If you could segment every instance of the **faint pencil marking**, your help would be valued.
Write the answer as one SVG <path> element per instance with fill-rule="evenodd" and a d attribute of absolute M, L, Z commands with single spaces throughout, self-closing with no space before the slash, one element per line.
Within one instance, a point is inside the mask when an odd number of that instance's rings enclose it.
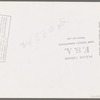
<path fill-rule="evenodd" d="M 41 31 L 34 34 L 35 35 L 31 37 L 31 40 L 33 40 L 34 37 L 34 42 L 39 42 L 43 39 L 44 39 L 50 35 L 49 33 L 52 33 L 56 31 L 57 30 L 58 30 L 65 25 L 68 21 L 67 22 L 65 18 L 61 18 L 57 21 L 59 22 L 55 25 L 51 25 L 50 27 L 47 27 L 49 28 L 45 30 L 41 30 Z M 31 41 L 31 46 L 29 46 L 29 43 L 25 42 L 20 43 L 19 45 L 23 48 L 28 47 L 26 46 L 32 47 L 33 42 Z M 27 41 L 29 41 L 28 39 Z"/>
<path fill-rule="evenodd" d="M 60 29 L 66 22 L 67 21 L 63 18 L 60 18 L 59 20 L 58 29 Z"/>
<path fill-rule="evenodd" d="M 51 33 L 54 31 L 54 27 L 52 25 L 49 30 L 50 34 Z"/>

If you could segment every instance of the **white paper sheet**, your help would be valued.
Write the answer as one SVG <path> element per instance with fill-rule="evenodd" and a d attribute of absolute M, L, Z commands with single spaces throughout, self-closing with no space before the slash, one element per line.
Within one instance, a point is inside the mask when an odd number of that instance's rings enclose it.
<path fill-rule="evenodd" d="M 0 2 L 0 97 L 9 97 L 14 98 L 12 97 L 25 98 L 91 98 L 96 97 L 96 98 L 100 97 L 100 3 L 98 2 Z"/>

